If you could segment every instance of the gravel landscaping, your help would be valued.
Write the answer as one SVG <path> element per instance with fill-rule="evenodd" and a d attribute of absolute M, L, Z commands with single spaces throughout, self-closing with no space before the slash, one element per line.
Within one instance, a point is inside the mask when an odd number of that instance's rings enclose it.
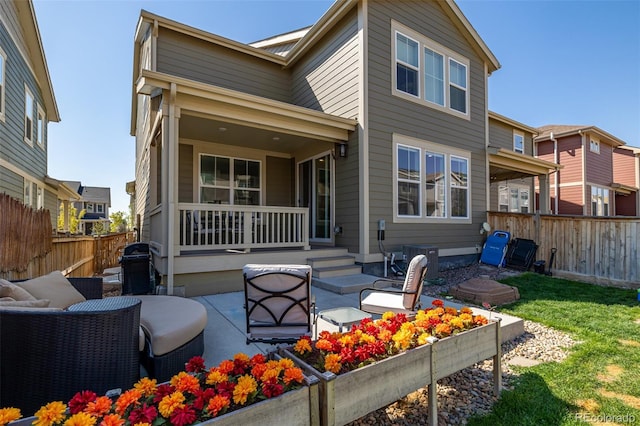
<path fill-rule="evenodd" d="M 489 412 L 496 399 L 493 395 L 492 360 L 487 360 L 440 380 L 437 387 L 438 397 L 438 425 L 465 425 L 470 416 Z M 513 378 L 518 375 L 517 368 L 543 362 L 559 362 L 565 359 L 569 348 L 576 343 L 566 334 L 534 322 L 524 321 L 525 334 L 502 344 L 502 373 L 503 389 L 508 390 L 512 389 Z M 375 411 L 351 423 L 352 426 L 375 425 L 426 425 L 428 418 L 428 393 L 425 387 L 390 405 Z M 438 279 L 431 284 L 424 287 L 424 295 L 443 298 L 451 287 L 469 279 L 479 277 L 491 279 L 499 279 L 519 274 L 519 271 L 500 269 L 485 265 L 474 264 L 467 267 L 440 272 Z"/>

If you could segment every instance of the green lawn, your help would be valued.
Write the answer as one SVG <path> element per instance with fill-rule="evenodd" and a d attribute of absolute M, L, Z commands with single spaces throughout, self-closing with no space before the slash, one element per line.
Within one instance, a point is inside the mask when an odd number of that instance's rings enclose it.
<path fill-rule="evenodd" d="M 565 425 L 588 424 L 640 424 L 640 305 L 635 291 L 587 284 L 530 273 L 500 281 L 518 288 L 521 297 L 518 302 L 500 307 L 499 311 L 549 326 L 567 333 L 579 342 L 570 351 L 567 359 L 559 363 L 550 362 L 519 370 L 521 374 L 516 380 L 516 387 L 511 391 L 504 391 L 490 414 L 470 420 L 469 425 Z"/>

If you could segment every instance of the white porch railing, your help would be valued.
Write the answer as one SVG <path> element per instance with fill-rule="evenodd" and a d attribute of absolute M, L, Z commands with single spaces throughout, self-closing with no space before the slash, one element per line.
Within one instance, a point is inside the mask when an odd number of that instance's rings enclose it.
<path fill-rule="evenodd" d="M 270 248 L 301 247 L 309 250 L 308 213 L 308 208 L 264 206 L 249 206 L 206 204 L 196 204 L 178 203 L 179 246 L 181 251 L 231 249 L 248 251 L 253 248 Z"/>

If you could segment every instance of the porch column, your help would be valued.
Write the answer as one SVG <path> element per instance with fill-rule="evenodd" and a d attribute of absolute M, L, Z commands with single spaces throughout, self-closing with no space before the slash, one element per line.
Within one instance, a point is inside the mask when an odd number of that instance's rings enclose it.
<path fill-rule="evenodd" d="M 178 191 L 178 187 L 177 182 L 178 178 L 179 144 L 179 129 L 180 109 L 176 104 L 176 99 L 177 87 L 175 83 L 171 83 L 169 98 L 168 116 L 162 117 L 165 122 L 167 131 L 165 136 L 167 144 L 167 148 L 165 152 L 166 156 L 167 173 L 163 175 L 163 179 L 166 175 L 166 202 L 167 226 L 166 230 L 167 252 L 167 295 L 173 295 L 174 285 L 174 260 L 176 253 L 179 249 L 176 244 L 180 240 L 177 236 L 179 230 L 176 226 Z"/>
<path fill-rule="evenodd" d="M 539 192 L 540 190 L 539 198 L 539 202 L 538 209 L 541 214 L 550 214 L 550 190 L 549 177 L 546 173 L 542 175 L 538 175 L 539 183 Z"/>

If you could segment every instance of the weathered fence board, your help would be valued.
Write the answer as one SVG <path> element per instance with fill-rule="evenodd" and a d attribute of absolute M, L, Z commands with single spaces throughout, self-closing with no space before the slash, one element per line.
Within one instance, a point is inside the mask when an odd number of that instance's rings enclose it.
<path fill-rule="evenodd" d="M 537 259 L 549 261 L 551 249 L 557 248 L 553 269 L 555 274 L 603 284 L 611 284 L 637 288 L 640 284 L 640 270 L 638 254 L 638 248 L 640 241 L 640 217 L 596 217 L 553 215 L 544 215 L 496 212 L 488 212 L 488 221 L 494 230 L 510 231 L 512 238 L 532 239 L 538 244 Z"/>

